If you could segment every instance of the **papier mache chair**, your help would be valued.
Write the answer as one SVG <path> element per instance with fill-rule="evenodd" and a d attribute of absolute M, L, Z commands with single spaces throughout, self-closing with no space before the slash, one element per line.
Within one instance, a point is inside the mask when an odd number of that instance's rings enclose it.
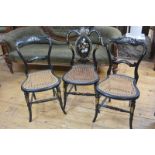
<path fill-rule="evenodd" d="M 50 58 L 51 53 L 52 49 L 52 41 L 49 37 L 45 36 L 32 36 L 30 37 L 26 37 L 16 42 L 16 49 L 25 66 L 25 72 L 26 78 L 23 83 L 22 82 L 21 88 L 24 93 L 29 113 L 29 122 L 33 121 L 32 120 L 32 104 L 36 104 L 49 101 L 58 100 L 60 104 L 60 106 L 64 114 L 66 114 L 66 113 L 63 107 L 63 104 L 61 96 L 60 85 L 61 80 L 55 75 L 53 69 Z M 24 58 L 23 54 L 24 50 L 23 48 L 28 45 L 32 46 L 35 44 L 42 44 L 46 46 L 47 46 L 47 53 L 45 53 L 45 56 L 37 56 L 37 50 L 36 52 L 36 56 L 31 58 Z M 48 64 L 48 69 L 39 71 L 32 72 L 28 71 L 30 70 L 29 64 L 41 60 L 46 60 Z M 53 90 L 54 97 L 47 98 L 45 99 L 41 99 L 37 100 L 36 95 L 36 93 L 46 91 L 50 91 L 48 90 Z"/>
<path fill-rule="evenodd" d="M 95 93 L 88 93 L 77 92 L 77 87 L 75 86 L 84 86 L 93 85 L 95 88 L 95 86 L 99 80 L 99 77 L 97 73 L 97 63 L 96 59 L 95 54 L 99 46 L 100 43 L 101 45 L 101 38 L 99 33 L 95 30 L 91 28 L 83 27 L 82 28 L 78 30 L 74 30 L 70 31 L 67 35 L 67 41 L 68 45 L 71 50 L 72 54 L 71 69 L 63 76 L 64 92 L 64 108 L 65 110 L 68 95 L 74 95 L 91 96 L 95 96 Z M 98 40 L 97 42 L 99 43 L 94 46 L 92 46 L 92 42 L 90 38 L 93 33 L 97 33 L 96 34 Z M 73 34 L 74 34 L 77 36 L 74 41 L 70 39 Z M 89 56 L 92 51 L 92 56 L 89 60 Z M 75 56 L 77 53 L 78 57 L 76 60 Z M 73 91 L 73 88 L 75 88 L 75 91 Z M 70 84 L 70 88 L 68 87 Z"/>
<path fill-rule="evenodd" d="M 144 40 L 138 40 L 131 38 L 123 37 L 121 38 L 113 39 L 108 43 L 106 45 L 109 58 L 109 68 L 107 72 L 107 78 L 97 84 L 96 91 L 96 106 L 95 115 L 93 121 L 94 122 L 95 122 L 101 107 L 102 107 L 122 112 L 129 113 L 130 116 L 129 121 L 129 125 L 132 130 L 132 125 L 135 107 L 136 105 L 136 101 L 139 97 L 140 96 L 140 92 L 138 88 L 137 89 L 137 84 L 139 77 L 138 70 L 140 63 L 145 55 L 146 53 L 146 46 Z M 115 47 L 119 47 L 117 49 L 121 49 L 119 48 L 122 46 L 129 46 L 137 48 L 135 49 L 140 48 L 137 52 L 141 52 L 138 59 L 133 62 L 126 59 L 113 59 L 110 52 L 109 45 L 109 44 L 113 43 Z M 134 77 L 130 77 L 129 75 L 121 74 L 111 74 L 112 63 L 113 64 L 121 64 L 123 63 L 134 68 Z M 125 108 L 123 109 L 122 107 L 109 105 L 105 102 L 111 101 L 111 99 L 129 101 L 129 109 L 126 110 Z M 100 103 L 99 101 L 100 97 L 105 97 Z M 125 53 L 126 49 L 122 51 Z"/>

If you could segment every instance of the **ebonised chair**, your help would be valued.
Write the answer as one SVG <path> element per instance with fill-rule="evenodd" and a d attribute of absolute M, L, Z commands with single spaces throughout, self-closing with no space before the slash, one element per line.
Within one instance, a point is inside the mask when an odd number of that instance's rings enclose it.
<path fill-rule="evenodd" d="M 29 113 L 29 122 L 33 121 L 32 120 L 32 104 L 36 104 L 44 102 L 51 101 L 56 99 L 59 101 L 61 109 L 65 115 L 66 113 L 63 107 L 63 104 L 61 96 L 60 85 L 61 80 L 55 75 L 53 69 L 50 58 L 51 53 L 52 49 L 52 40 L 46 36 L 30 36 L 32 37 L 27 37 L 20 40 L 16 42 L 16 49 L 25 66 L 25 72 L 26 78 L 23 83 L 22 82 L 21 88 L 24 93 Z M 42 44 L 47 45 L 47 53 L 44 54 L 46 55 L 41 57 L 37 56 L 37 50 L 36 52 L 36 56 L 31 58 L 24 58 L 23 54 L 24 50 L 21 49 L 25 46 L 31 45 L 32 46 L 35 44 Z M 48 69 L 39 71 L 31 72 L 29 70 L 29 64 L 40 60 L 46 60 L 48 63 Z M 45 91 L 49 91 L 47 90 L 53 90 L 55 96 L 50 98 L 38 100 L 36 98 L 36 93 Z"/>
<path fill-rule="evenodd" d="M 87 93 L 77 92 L 77 87 L 75 86 L 84 86 L 93 85 L 95 88 L 95 86 L 99 80 L 99 77 L 97 73 L 97 63 L 95 54 L 98 48 L 99 48 L 99 44 L 101 44 L 101 38 L 99 33 L 95 30 L 90 28 L 82 27 L 82 28 L 78 30 L 74 30 L 70 31 L 67 35 L 67 41 L 68 45 L 71 50 L 72 54 L 71 66 L 72 66 L 70 70 L 66 73 L 65 74 L 62 79 L 63 79 L 64 89 L 64 108 L 65 110 L 68 95 L 74 95 L 91 96 L 95 96 L 95 93 Z M 90 38 L 93 33 L 96 33 L 97 39 L 98 44 L 95 44 L 95 46 L 92 46 L 92 42 Z M 75 40 L 71 40 L 71 36 L 76 33 L 76 37 L 77 36 Z M 91 59 L 89 56 L 91 52 L 92 56 Z M 77 54 L 77 60 L 75 56 L 75 55 Z M 75 91 L 73 91 L 73 88 L 75 88 Z M 70 88 L 68 87 L 70 84 Z"/>
<path fill-rule="evenodd" d="M 109 68 L 107 72 L 107 78 L 97 84 L 96 89 L 96 106 L 95 115 L 93 121 L 94 122 L 95 122 L 101 107 L 107 108 L 118 111 L 123 112 L 129 113 L 130 114 L 129 123 L 130 128 L 132 128 L 132 125 L 135 107 L 136 105 L 136 101 L 139 97 L 140 96 L 140 92 L 138 88 L 137 87 L 137 83 L 139 78 L 138 69 L 139 65 L 146 53 L 146 47 L 144 41 L 145 40 L 138 40 L 130 38 L 123 37 L 121 38 L 114 39 L 110 41 L 105 45 L 108 53 L 109 59 Z M 128 45 L 130 46 L 141 47 L 139 59 L 132 62 L 126 59 L 117 59 L 117 60 L 112 58 L 109 46 L 112 42 L 115 46 L 119 46 L 118 48 L 119 50 L 122 45 L 124 46 Z M 121 74 L 111 74 L 112 63 L 113 64 L 121 64 L 123 63 L 134 68 L 134 77 L 131 77 L 127 75 Z M 109 104 L 105 102 L 108 100 L 111 101 L 111 99 L 120 100 L 124 100 L 129 101 L 129 109 L 121 108 L 115 106 L 107 105 Z M 100 103 L 99 101 L 100 97 L 105 97 Z M 127 50 L 123 50 L 124 53 Z"/>

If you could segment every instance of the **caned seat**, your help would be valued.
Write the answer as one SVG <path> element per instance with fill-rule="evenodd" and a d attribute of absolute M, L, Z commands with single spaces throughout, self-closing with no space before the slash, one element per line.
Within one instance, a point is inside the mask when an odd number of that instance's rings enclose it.
<path fill-rule="evenodd" d="M 93 84 L 99 80 L 99 78 L 97 72 L 95 70 L 93 65 L 81 64 L 76 64 L 78 65 L 74 65 L 71 70 L 64 75 L 63 80 L 70 83 L 75 84 L 91 84 L 91 83 Z"/>
<path fill-rule="evenodd" d="M 22 89 L 26 91 L 41 91 L 43 89 L 47 88 L 47 89 L 49 88 L 50 89 L 60 84 L 60 82 L 57 77 L 56 77 L 52 74 L 51 70 L 42 70 L 44 71 L 40 71 L 33 73 L 28 74 L 28 77 L 27 78 L 22 85 Z"/>
<path fill-rule="evenodd" d="M 131 99 L 135 99 L 139 97 L 139 91 L 135 84 L 135 80 L 133 78 L 126 76 L 118 74 L 114 74 L 116 75 L 111 75 L 107 78 L 101 82 L 99 84 L 97 87 L 97 91 L 103 94 L 108 97 L 113 96 L 113 98 L 118 99 L 123 99 L 123 98 L 127 100 Z"/>

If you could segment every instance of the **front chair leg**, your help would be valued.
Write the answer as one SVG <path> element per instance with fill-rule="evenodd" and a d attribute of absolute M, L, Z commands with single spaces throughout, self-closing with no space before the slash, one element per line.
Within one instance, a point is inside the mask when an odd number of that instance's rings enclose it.
<path fill-rule="evenodd" d="M 60 105 L 61 108 L 64 114 L 66 114 L 66 113 L 63 106 L 63 102 L 62 101 L 60 88 L 58 88 L 60 87 L 56 88 L 57 92 L 56 95 L 57 93 L 57 97 L 59 101 Z"/>
<path fill-rule="evenodd" d="M 99 109 L 100 108 L 99 101 L 99 97 L 100 99 L 99 94 L 96 94 L 96 98 L 95 102 L 96 106 L 95 107 L 95 115 L 93 121 L 94 122 L 95 122 L 99 112 L 100 112 Z"/>
<path fill-rule="evenodd" d="M 67 86 L 66 82 L 63 83 L 64 91 L 64 108 L 65 110 L 67 99 Z"/>
<path fill-rule="evenodd" d="M 29 93 L 25 92 L 24 91 L 25 98 L 27 105 L 29 113 L 29 122 L 32 122 L 32 105 L 29 99 Z"/>
<path fill-rule="evenodd" d="M 132 128 L 133 116 L 134 116 L 135 104 L 136 103 L 134 99 L 133 101 L 130 102 L 130 113 L 129 124 L 131 130 Z"/>

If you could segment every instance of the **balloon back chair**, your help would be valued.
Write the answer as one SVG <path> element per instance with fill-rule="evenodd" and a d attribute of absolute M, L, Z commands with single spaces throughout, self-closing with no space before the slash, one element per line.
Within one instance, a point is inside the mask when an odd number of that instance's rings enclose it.
<path fill-rule="evenodd" d="M 32 104 L 36 104 L 44 102 L 51 101 L 56 99 L 59 101 L 61 109 L 65 115 L 66 113 L 63 107 L 63 104 L 61 96 L 60 85 L 60 79 L 55 75 L 53 71 L 53 66 L 52 68 L 50 57 L 52 49 L 52 40 L 46 36 L 32 36 L 30 37 L 26 37 L 16 42 L 16 49 L 25 66 L 25 72 L 26 78 L 22 84 L 21 86 L 21 90 L 24 92 L 25 98 L 27 105 L 29 113 L 29 122 L 33 121 L 32 120 Z M 46 52 L 45 56 L 38 56 L 36 51 L 35 56 L 30 58 L 27 58 L 23 57 L 27 54 L 24 55 L 24 50 L 22 50 L 23 47 L 29 45 L 31 45 L 32 46 L 36 44 L 42 44 L 47 45 L 47 54 Z M 48 64 L 48 69 L 39 71 L 31 72 L 30 71 L 30 70 L 29 64 L 31 64 L 36 61 L 40 61 L 38 60 L 46 60 Z M 49 91 L 49 90 L 53 90 L 54 94 L 54 98 L 53 96 L 49 98 L 37 100 L 36 95 L 36 93 L 40 92 Z"/>
<path fill-rule="evenodd" d="M 132 38 L 124 37 L 120 37 L 122 38 L 113 39 L 108 43 L 106 44 L 106 48 L 108 53 L 109 59 L 109 68 L 107 72 L 107 77 L 103 80 L 98 83 L 96 89 L 96 106 L 95 115 L 93 121 L 94 122 L 95 122 L 101 107 L 102 107 L 122 112 L 129 113 L 130 117 L 129 118 L 129 125 L 132 130 L 132 125 L 135 107 L 136 105 L 136 101 L 139 97 L 140 96 L 140 92 L 136 85 L 138 81 L 139 77 L 138 70 L 140 63 L 145 55 L 146 53 L 146 47 L 144 41 L 145 40 L 137 40 Z M 112 42 L 117 49 L 121 47 L 128 45 L 132 47 L 137 49 L 140 48 L 139 52 L 142 52 L 140 53 L 138 58 L 134 62 L 123 58 L 124 59 L 120 59 L 118 58 L 117 60 L 112 58 L 109 46 Z M 121 64 L 123 63 L 127 65 L 127 66 L 135 68 L 134 69 L 134 75 L 135 76 L 131 77 L 129 75 L 121 74 L 111 74 L 112 63 L 113 64 Z M 111 101 L 111 99 L 120 100 L 124 100 L 129 101 L 129 109 L 124 108 L 117 106 L 107 105 L 109 104 L 107 103 Z M 99 101 L 100 97 L 104 97 L 104 98 L 101 102 Z M 124 48 L 123 52 L 126 52 L 126 49 Z M 119 49 L 118 52 L 119 54 Z"/>
<path fill-rule="evenodd" d="M 65 73 L 62 79 L 63 79 L 64 89 L 64 110 L 65 108 L 68 95 L 74 95 L 91 96 L 95 96 L 95 93 L 77 92 L 77 87 L 75 86 L 86 86 L 91 85 L 95 86 L 99 80 L 99 77 L 97 73 L 97 62 L 95 54 L 98 48 L 99 48 L 99 44 L 101 44 L 101 39 L 100 35 L 96 30 L 84 27 L 82 27 L 82 28 L 78 30 L 74 30 L 70 31 L 67 35 L 67 41 L 68 45 L 71 50 L 72 53 L 71 68 L 67 73 Z M 92 42 L 90 38 L 93 33 L 97 33 L 96 34 L 98 40 L 98 44 L 95 44 L 95 46 L 92 46 Z M 74 33 L 75 36 L 74 41 L 72 40 L 71 39 Z M 73 91 L 73 88 L 75 88 L 75 91 Z M 77 55 L 77 57 L 74 56 Z M 91 58 L 89 57 L 90 55 L 91 57 Z M 71 85 L 70 86 L 70 87 L 67 86 Z"/>

